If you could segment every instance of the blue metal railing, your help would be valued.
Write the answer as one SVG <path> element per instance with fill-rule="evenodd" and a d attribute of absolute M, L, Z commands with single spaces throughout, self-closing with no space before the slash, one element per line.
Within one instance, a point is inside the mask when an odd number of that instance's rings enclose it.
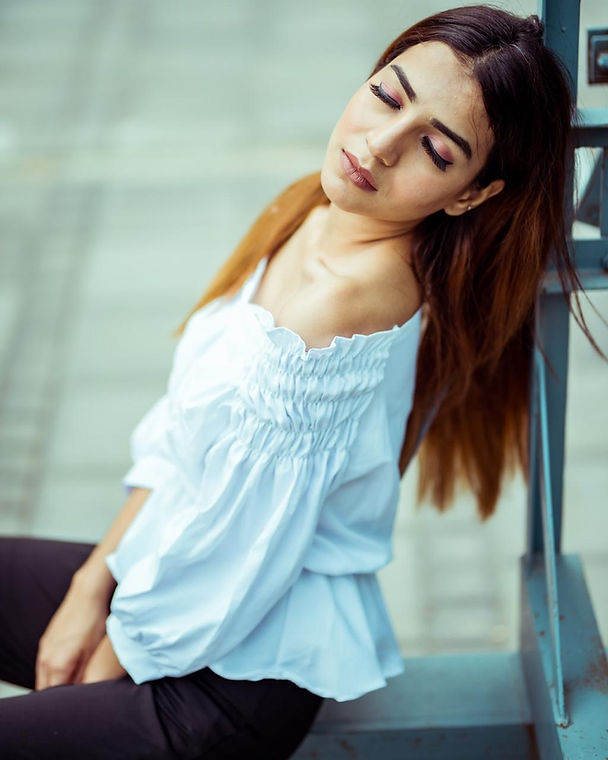
<path fill-rule="evenodd" d="M 536 313 L 537 334 L 554 373 L 547 373 L 542 352 L 535 346 L 530 396 L 528 522 L 527 552 L 522 563 L 522 610 L 521 649 L 522 665 L 530 699 L 539 752 L 542 759 L 608 757 L 608 664 L 578 557 L 561 555 L 561 537 L 569 329 L 569 309 L 555 270 L 547 271 Z M 576 147 L 600 147 L 599 238 L 594 240 L 569 240 L 568 244 L 584 289 L 608 288 L 608 109 L 578 109 L 575 131 Z M 541 0 L 540 13 L 545 23 L 545 43 L 559 55 L 570 71 L 576 100 L 580 2 L 573 0 Z M 572 154 L 568 166 L 564 208 L 567 220 L 573 218 L 574 158 Z"/>

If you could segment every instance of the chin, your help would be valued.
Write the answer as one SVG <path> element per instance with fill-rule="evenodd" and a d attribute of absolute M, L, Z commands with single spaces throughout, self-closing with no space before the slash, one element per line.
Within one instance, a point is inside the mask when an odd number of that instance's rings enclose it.
<path fill-rule="evenodd" d="M 320 178 L 321 184 L 325 193 L 330 200 L 340 206 L 340 199 L 348 195 L 349 186 L 352 187 L 350 181 L 344 176 L 339 157 L 341 149 L 330 142 L 323 161 Z"/>
<path fill-rule="evenodd" d="M 322 188 L 329 200 L 333 202 L 336 188 L 338 181 L 334 174 L 328 170 L 325 163 L 321 169 L 320 180 Z"/>
<path fill-rule="evenodd" d="M 365 214 L 368 209 L 364 203 L 366 194 L 357 191 L 352 185 L 349 180 L 342 175 L 341 170 L 339 174 L 325 163 L 321 171 L 320 180 L 322 188 L 329 201 L 335 206 L 343 211 L 352 213 Z"/>

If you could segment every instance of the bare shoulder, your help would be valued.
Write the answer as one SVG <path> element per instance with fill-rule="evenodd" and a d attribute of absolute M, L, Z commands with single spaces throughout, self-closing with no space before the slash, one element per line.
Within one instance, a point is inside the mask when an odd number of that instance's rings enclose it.
<path fill-rule="evenodd" d="M 306 343 L 307 348 L 328 346 L 335 336 L 351 337 L 355 334 L 368 334 L 391 329 L 395 324 L 402 325 L 412 317 L 421 304 L 421 296 L 414 277 L 404 262 L 379 257 L 371 258 L 341 273 L 328 271 L 326 276 L 318 277 L 304 295 L 293 302 L 282 314 L 281 323 L 298 333 Z"/>
<path fill-rule="evenodd" d="M 351 318 L 366 329 L 356 331 L 369 333 L 393 328 L 394 324 L 401 325 L 408 321 L 422 304 L 422 292 L 411 268 L 398 254 L 389 254 L 370 257 L 363 261 L 358 271 L 353 275 L 343 293 L 344 305 L 350 312 Z"/>

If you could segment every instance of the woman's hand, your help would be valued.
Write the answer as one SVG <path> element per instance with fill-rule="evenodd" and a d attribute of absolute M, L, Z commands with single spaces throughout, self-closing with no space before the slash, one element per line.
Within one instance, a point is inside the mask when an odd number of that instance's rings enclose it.
<path fill-rule="evenodd" d="M 51 619 L 39 641 L 35 670 L 35 689 L 39 690 L 52 686 L 70 683 L 79 683 L 87 663 L 106 634 L 105 623 L 108 613 L 105 595 L 90 593 L 73 585 Z"/>
<path fill-rule="evenodd" d="M 118 678 L 122 677 L 126 672 L 118 660 L 115 654 L 107 633 L 103 638 L 92 656 L 86 666 L 82 678 L 82 683 L 89 683 Z"/>

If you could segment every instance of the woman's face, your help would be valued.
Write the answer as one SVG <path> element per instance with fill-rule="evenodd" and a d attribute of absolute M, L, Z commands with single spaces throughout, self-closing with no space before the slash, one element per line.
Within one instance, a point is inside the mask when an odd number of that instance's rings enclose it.
<path fill-rule="evenodd" d="M 504 183 L 499 179 L 487 190 L 477 191 L 469 185 L 485 162 L 493 139 L 477 81 L 471 78 L 446 44 L 439 42 L 424 42 L 409 48 L 365 82 L 353 95 L 331 134 L 321 174 L 321 184 L 330 201 L 345 211 L 392 223 L 406 231 L 422 219 L 441 209 L 452 216 L 465 212 L 469 204 L 474 206 L 501 190 Z M 370 172 L 375 190 L 363 182 L 352 166 L 353 160 Z"/>

